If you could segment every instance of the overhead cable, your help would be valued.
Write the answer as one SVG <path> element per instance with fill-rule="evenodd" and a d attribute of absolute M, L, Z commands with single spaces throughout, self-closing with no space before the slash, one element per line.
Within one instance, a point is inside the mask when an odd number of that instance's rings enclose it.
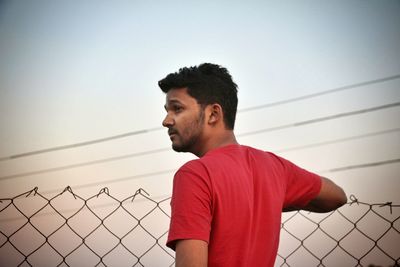
<path fill-rule="evenodd" d="M 171 147 L 162 148 L 144 151 L 113 157 L 97 160 L 51 168 L 16 174 L 8 175 L 0 177 L 0 181 L 10 179 L 41 174 L 86 166 L 121 160 L 141 156 L 158 153 L 170 151 Z M 395 103 L 349 112 L 336 114 L 318 118 L 280 126 L 272 127 L 264 129 L 242 133 L 237 135 L 239 137 L 247 136 L 270 132 L 292 127 L 297 127 L 309 124 L 350 116 L 356 115 L 368 112 L 371 112 L 383 109 L 399 106 L 400 102 Z M 348 140 L 357 139 L 365 137 L 399 131 L 400 128 L 395 128 L 393 129 L 385 130 L 354 136 L 312 144 L 296 147 L 283 149 L 275 152 L 284 152 L 306 148 L 341 142 Z"/>
<path fill-rule="evenodd" d="M 301 126 L 330 120 L 350 116 L 356 115 L 364 113 L 373 112 L 379 110 L 395 107 L 400 106 L 400 102 L 397 102 L 388 104 L 385 105 L 377 106 L 369 108 L 353 111 L 341 113 L 339 113 L 332 115 L 317 118 L 283 125 L 265 128 L 263 129 L 246 132 L 240 133 L 236 135 L 240 137 L 258 134 L 268 132 L 285 129 L 288 128 Z"/>
<path fill-rule="evenodd" d="M 74 189 L 78 189 L 89 188 L 96 186 L 120 182 L 124 181 L 150 177 L 158 175 L 173 174 L 177 169 L 170 169 L 168 170 L 164 170 L 157 172 L 131 176 L 114 179 L 98 182 L 83 184 L 73 186 Z M 363 163 L 343 166 L 326 170 L 314 171 L 320 174 L 324 173 L 337 172 L 349 170 L 360 169 L 364 168 L 381 166 L 391 164 L 400 163 L 400 158 L 395 158 L 397 159 L 392 159 L 381 161 Z M 61 191 L 58 189 L 54 189 L 56 190 L 50 190 L 43 193 L 49 194 Z"/>
<path fill-rule="evenodd" d="M 75 148 L 109 141 L 128 137 L 136 135 L 144 134 L 156 131 L 162 130 L 164 127 L 154 127 L 156 128 L 151 128 L 129 132 L 121 134 L 93 140 L 66 145 L 61 146 L 57 146 L 45 149 L 37 150 L 13 155 L 0 158 L 0 161 L 12 160 L 14 159 L 46 153 L 62 150 Z M 271 103 L 245 108 L 238 110 L 239 113 L 244 112 L 260 109 L 268 108 L 289 103 L 303 100 L 337 92 L 351 89 L 363 86 L 394 80 L 400 78 L 400 74 L 390 76 L 349 85 L 328 90 L 316 93 L 288 99 Z"/>

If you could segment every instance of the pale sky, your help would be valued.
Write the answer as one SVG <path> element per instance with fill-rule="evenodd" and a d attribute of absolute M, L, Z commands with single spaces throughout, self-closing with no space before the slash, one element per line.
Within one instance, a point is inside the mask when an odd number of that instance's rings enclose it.
<path fill-rule="evenodd" d="M 168 150 L 170 143 L 166 131 L 160 128 L 164 113 L 164 96 L 157 86 L 157 81 L 182 67 L 208 62 L 220 64 L 228 68 L 239 87 L 239 111 L 236 132 L 241 143 L 275 152 L 304 167 L 329 177 L 343 187 L 348 195 L 353 194 L 366 202 L 385 201 L 400 203 L 400 134 L 400 87 L 400 1 L 394 1 L 86 1 L 1 1 L 0 7 L 0 198 L 14 196 L 38 186 L 40 191 L 53 195 L 69 185 L 82 195 L 91 196 L 107 185 L 114 196 L 129 196 L 142 187 L 154 197 L 171 195 L 173 171 L 193 156 Z M 101 139 L 148 129 L 150 132 L 79 147 L 11 159 L 10 156 Z M 251 110 L 246 109 L 341 88 L 333 92 L 284 104 Z M 135 154 L 153 150 L 157 152 L 140 155 Z"/>

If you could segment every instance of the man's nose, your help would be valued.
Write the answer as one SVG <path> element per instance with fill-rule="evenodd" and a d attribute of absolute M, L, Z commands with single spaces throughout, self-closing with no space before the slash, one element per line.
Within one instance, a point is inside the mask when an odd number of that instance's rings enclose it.
<path fill-rule="evenodd" d="M 173 124 L 173 119 L 167 114 L 163 121 L 162 120 L 162 125 L 165 127 L 171 127 Z"/>

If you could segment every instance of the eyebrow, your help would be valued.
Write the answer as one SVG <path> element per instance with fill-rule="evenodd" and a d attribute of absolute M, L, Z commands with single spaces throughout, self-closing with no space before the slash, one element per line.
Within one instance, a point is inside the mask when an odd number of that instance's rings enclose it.
<path fill-rule="evenodd" d="M 182 105 L 184 104 L 180 101 L 175 99 L 172 99 L 166 102 L 168 103 L 165 105 L 170 104 L 178 104 Z"/>
<path fill-rule="evenodd" d="M 167 106 L 169 105 L 176 104 L 183 105 L 183 103 L 178 100 L 172 99 L 173 100 L 169 100 L 168 103 L 167 101 L 168 105 L 166 103 L 164 106 L 165 110 L 167 110 Z"/>

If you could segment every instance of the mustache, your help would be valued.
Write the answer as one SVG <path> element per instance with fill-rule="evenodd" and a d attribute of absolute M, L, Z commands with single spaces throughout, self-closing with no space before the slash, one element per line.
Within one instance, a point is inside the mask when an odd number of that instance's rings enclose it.
<path fill-rule="evenodd" d="M 178 131 L 174 130 L 176 129 L 169 128 L 168 131 L 168 135 L 177 134 L 178 134 Z"/>

